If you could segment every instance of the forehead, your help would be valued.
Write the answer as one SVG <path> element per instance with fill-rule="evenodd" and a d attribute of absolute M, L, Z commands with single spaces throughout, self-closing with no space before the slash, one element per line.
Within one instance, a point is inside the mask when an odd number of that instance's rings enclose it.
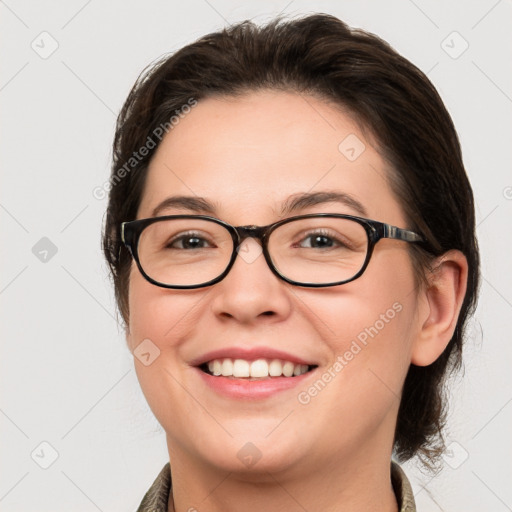
<path fill-rule="evenodd" d="M 272 222 L 283 209 L 283 203 L 292 195 L 320 192 L 340 192 L 360 203 L 371 217 L 388 221 L 401 217 L 400 208 L 387 182 L 385 164 L 379 154 L 349 115 L 317 98 L 290 92 L 258 91 L 239 97 L 203 99 L 171 129 L 161 142 L 150 164 L 138 217 L 149 217 L 156 206 L 170 196 L 190 196 L 206 199 L 215 206 L 215 213 L 228 221 L 255 223 Z M 338 205 L 335 210 L 334 203 L 329 210 L 360 214 L 347 206 Z"/>

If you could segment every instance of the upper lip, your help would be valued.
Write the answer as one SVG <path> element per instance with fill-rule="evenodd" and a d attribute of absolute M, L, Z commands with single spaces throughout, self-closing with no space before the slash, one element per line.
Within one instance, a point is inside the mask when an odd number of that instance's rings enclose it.
<path fill-rule="evenodd" d="M 192 360 L 189 364 L 193 366 L 199 366 L 212 360 L 228 358 L 233 359 L 241 359 L 249 361 L 253 361 L 259 359 L 278 359 L 292 362 L 296 364 L 315 365 L 315 363 L 289 353 L 269 347 L 227 347 L 211 351 L 200 356 Z"/>

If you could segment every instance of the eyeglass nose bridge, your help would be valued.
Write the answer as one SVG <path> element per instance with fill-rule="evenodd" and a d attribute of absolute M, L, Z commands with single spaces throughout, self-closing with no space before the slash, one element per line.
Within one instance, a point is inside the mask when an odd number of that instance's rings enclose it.
<path fill-rule="evenodd" d="M 267 240 L 268 234 L 275 225 L 260 226 L 252 225 L 247 225 L 245 226 L 237 226 L 239 227 L 232 226 L 237 238 L 234 244 L 231 262 L 226 272 L 230 271 L 239 253 L 241 246 L 245 239 L 250 238 L 259 240 L 264 258 L 268 266 L 272 272 L 279 277 L 283 278 L 275 267 L 269 254 L 268 255 Z M 251 263 L 253 258 L 246 256 L 242 258 L 248 263 Z M 255 256 L 259 255 L 261 253 L 255 253 Z"/>
<path fill-rule="evenodd" d="M 246 226 L 240 226 L 234 228 L 238 236 L 238 246 L 247 238 L 255 238 L 259 240 L 263 246 L 263 241 L 266 234 L 268 230 L 268 226 L 262 226 L 264 227 L 253 225 Z"/>

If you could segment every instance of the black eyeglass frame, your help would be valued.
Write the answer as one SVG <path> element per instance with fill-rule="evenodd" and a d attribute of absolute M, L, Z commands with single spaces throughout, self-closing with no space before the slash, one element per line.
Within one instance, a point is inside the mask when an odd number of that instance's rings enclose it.
<path fill-rule="evenodd" d="M 319 214 L 308 214 L 286 218 L 272 224 L 264 226 L 249 225 L 235 227 L 226 222 L 211 216 L 201 215 L 172 215 L 141 219 L 121 223 L 121 240 L 129 251 L 143 277 L 149 282 L 157 286 L 169 289 L 195 289 L 210 286 L 219 282 L 226 277 L 234 264 L 241 244 L 248 237 L 257 239 L 261 242 L 263 255 L 271 271 L 279 278 L 290 284 L 303 287 L 319 288 L 337 286 L 353 281 L 361 276 L 367 268 L 375 246 L 377 242 L 384 238 L 394 239 L 412 243 L 418 243 L 428 250 L 428 245 L 422 236 L 412 231 L 381 222 L 352 215 L 342 214 L 321 213 Z M 362 225 L 367 234 L 368 240 L 367 254 L 361 269 L 354 276 L 347 280 L 331 283 L 306 283 L 292 280 L 280 273 L 273 263 L 268 250 L 268 240 L 272 232 L 280 226 L 293 221 L 312 217 L 321 217 L 349 219 Z M 233 242 L 233 253 L 225 270 L 217 277 L 205 283 L 194 285 L 170 285 L 158 282 L 150 277 L 143 269 L 138 256 L 138 244 L 142 231 L 151 224 L 167 220 L 185 218 L 207 220 L 223 226 L 231 235 Z"/>

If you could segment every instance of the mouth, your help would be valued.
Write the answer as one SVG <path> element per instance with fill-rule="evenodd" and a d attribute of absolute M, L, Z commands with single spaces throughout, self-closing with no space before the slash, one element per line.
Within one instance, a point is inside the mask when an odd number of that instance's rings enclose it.
<path fill-rule="evenodd" d="M 317 361 L 287 352 L 272 347 L 258 346 L 251 347 L 237 346 L 231 346 L 212 351 L 202 355 L 189 362 L 204 385 L 218 396 L 225 398 L 239 400 L 265 400 L 307 384 L 318 370 Z"/>
<path fill-rule="evenodd" d="M 253 360 L 226 358 L 218 358 L 205 362 L 198 366 L 201 371 L 213 377 L 223 377 L 234 380 L 253 381 L 271 380 L 281 378 L 292 378 L 299 377 L 313 370 L 318 366 L 292 362 L 287 360 L 263 358 Z"/>

